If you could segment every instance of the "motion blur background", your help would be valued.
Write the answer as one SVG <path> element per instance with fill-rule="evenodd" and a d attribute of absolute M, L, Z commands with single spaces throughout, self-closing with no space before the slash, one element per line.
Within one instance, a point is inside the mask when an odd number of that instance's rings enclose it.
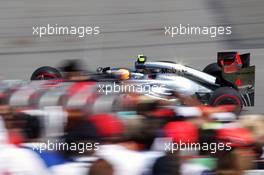
<path fill-rule="evenodd" d="M 47 65 L 56 66 L 63 60 L 76 58 L 83 59 L 86 67 L 92 70 L 99 66 L 133 66 L 137 54 L 142 53 L 147 55 L 149 59 L 162 59 L 180 61 L 202 70 L 207 64 L 216 60 L 216 52 L 226 50 L 238 50 L 242 52 L 252 52 L 252 64 L 257 65 L 256 86 L 256 106 L 249 111 L 253 113 L 263 112 L 261 108 L 264 96 L 263 90 L 264 86 L 264 80 L 262 76 L 264 72 L 264 43 L 264 21 L 263 0 L 178 0 L 107 0 L 103 1 L 93 0 L 11 0 L 0 0 L 0 23 L 0 73 L 3 78 L 14 79 L 28 79 L 36 67 Z M 179 24 L 186 24 L 204 26 L 228 25 L 232 26 L 232 36 L 212 38 L 208 36 L 184 36 L 171 38 L 164 35 L 164 26 L 175 26 Z M 41 38 L 32 35 L 32 26 L 45 26 L 49 24 L 54 24 L 70 26 L 100 26 L 101 35 L 79 38 L 75 36 L 45 36 Z"/>

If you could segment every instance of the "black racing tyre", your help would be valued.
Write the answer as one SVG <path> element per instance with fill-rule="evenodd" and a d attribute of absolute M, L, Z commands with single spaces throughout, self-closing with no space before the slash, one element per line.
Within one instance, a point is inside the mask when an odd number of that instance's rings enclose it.
<path fill-rule="evenodd" d="M 219 67 L 217 63 L 212 63 L 208 65 L 203 69 L 203 73 L 204 72 L 213 76 L 217 77 L 221 77 L 221 73 L 222 73 L 221 67 Z"/>
<path fill-rule="evenodd" d="M 226 105 L 236 105 L 237 107 L 235 113 L 238 114 L 242 111 L 243 103 L 241 99 L 241 96 L 238 91 L 233 88 L 229 87 L 221 87 L 217 89 L 216 90 L 212 95 L 209 101 L 209 104 L 213 106 Z"/>
<path fill-rule="evenodd" d="M 48 66 L 44 66 L 42 67 L 41 67 L 35 70 L 31 76 L 31 80 L 44 80 L 61 79 L 63 77 L 59 70 L 55 68 Z"/>
<path fill-rule="evenodd" d="M 216 83 L 221 85 L 223 87 L 228 86 L 226 87 L 231 87 L 236 89 L 237 87 L 231 82 L 223 78 L 222 74 L 222 70 L 220 66 L 216 63 L 212 63 L 208 65 L 203 69 L 203 73 L 204 72 L 215 77 L 216 77 Z"/>

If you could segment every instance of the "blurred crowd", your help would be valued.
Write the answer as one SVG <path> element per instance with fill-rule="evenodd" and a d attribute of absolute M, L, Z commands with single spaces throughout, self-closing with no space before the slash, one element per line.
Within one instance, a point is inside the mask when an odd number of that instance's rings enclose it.
<path fill-rule="evenodd" d="M 227 106 L 211 107 L 198 104 L 194 99 L 176 94 L 175 95 L 185 105 L 177 105 L 175 101 L 166 101 L 141 94 L 128 93 L 104 95 L 98 92 L 97 82 L 79 82 L 37 81 L 29 82 L 10 80 L 2 80 L 0 84 L 0 175 L 42 175 L 46 174 L 65 175 L 238 175 L 255 173 L 264 175 L 264 115 L 246 115 L 238 116 L 233 113 L 234 106 Z"/>

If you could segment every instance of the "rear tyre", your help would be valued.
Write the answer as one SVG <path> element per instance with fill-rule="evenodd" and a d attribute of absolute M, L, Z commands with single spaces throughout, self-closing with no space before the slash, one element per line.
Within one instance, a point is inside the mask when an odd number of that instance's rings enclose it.
<path fill-rule="evenodd" d="M 222 75 L 222 70 L 220 66 L 216 63 L 212 63 L 208 65 L 204 68 L 203 72 L 204 72 L 215 77 L 216 77 L 216 83 L 221 85 L 223 87 L 228 86 L 226 87 L 231 87 L 235 89 L 237 88 L 233 83 L 224 79 Z"/>
<path fill-rule="evenodd" d="M 63 77 L 59 70 L 55 68 L 47 66 L 43 66 L 45 67 L 41 67 L 34 71 L 31 77 L 31 80 L 46 80 L 59 79 L 63 78 Z"/>
<path fill-rule="evenodd" d="M 221 72 L 222 72 L 220 67 L 219 67 L 217 63 L 212 63 L 208 65 L 203 69 L 203 73 L 204 72 L 208 74 L 216 77 L 219 78 L 221 77 Z"/>
<path fill-rule="evenodd" d="M 241 97 L 238 91 L 230 87 L 222 87 L 220 88 L 219 88 L 214 92 L 209 101 L 209 104 L 213 106 L 228 105 L 236 105 L 237 107 L 236 111 L 234 112 L 239 115 L 242 110 L 243 104 L 241 98 Z"/>

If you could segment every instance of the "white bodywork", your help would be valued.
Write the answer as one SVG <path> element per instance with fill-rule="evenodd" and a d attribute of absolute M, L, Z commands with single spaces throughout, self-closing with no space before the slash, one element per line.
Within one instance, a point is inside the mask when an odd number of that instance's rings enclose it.
<path fill-rule="evenodd" d="M 170 88 L 174 90 L 176 90 L 181 93 L 187 95 L 193 95 L 197 92 L 206 93 L 210 93 L 211 91 L 210 89 L 206 88 L 195 82 L 184 77 L 170 74 L 162 74 L 157 77 L 157 80 L 165 81 L 165 84 Z"/>
<path fill-rule="evenodd" d="M 216 80 L 216 78 L 215 77 L 208 74 L 194 69 L 180 64 L 169 63 L 165 62 L 146 62 L 144 65 L 147 67 L 162 67 L 173 70 L 180 72 L 186 72 L 191 75 L 195 77 L 199 78 L 209 83 L 214 84 L 215 84 Z"/>
<path fill-rule="evenodd" d="M 166 69 L 173 70 L 173 73 L 158 73 L 155 79 L 142 80 L 138 80 L 135 82 L 139 83 L 154 84 L 166 85 L 166 87 L 160 88 L 160 91 L 168 89 L 174 90 L 182 94 L 189 95 L 193 95 L 198 92 L 199 93 L 211 93 L 212 91 L 211 89 L 207 88 L 200 84 L 190 79 L 183 74 L 187 74 L 191 76 L 195 79 L 199 79 L 207 83 L 211 84 L 215 84 L 216 80 L 216 78 L 215 77 L 205 73 L 186 66 L 179 64 L 163 62 L 146 62 L 145 64 L 144 62 L 145 69 L 156 69 L 154 68 L 161 69 Z"/>

